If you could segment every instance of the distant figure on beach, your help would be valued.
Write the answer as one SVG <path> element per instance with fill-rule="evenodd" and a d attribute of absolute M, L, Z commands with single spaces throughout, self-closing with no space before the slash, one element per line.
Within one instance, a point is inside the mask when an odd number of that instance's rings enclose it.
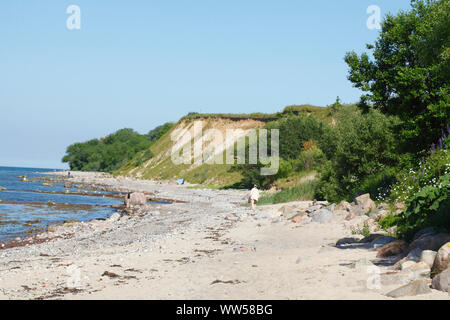
<path fill-rule="evenodd" d="M 252 207 L 252 209 L 254 209 L 256 208 L 256 204 L 259 200 L 260 196 L 259 191 L 257 188 L 256 183 L 251 190 L 250 193 L 250 200 Z"/>
<path fill-rule="evenodd" d="M 68 172 L 68 178 L 72 177 L 71 176 L 71 174 L 69 170 Z"/>

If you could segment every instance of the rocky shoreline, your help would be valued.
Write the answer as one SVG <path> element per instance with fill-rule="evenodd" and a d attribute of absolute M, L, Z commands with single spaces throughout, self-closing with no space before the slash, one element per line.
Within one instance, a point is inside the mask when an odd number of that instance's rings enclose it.
<path fill-rule="evenodd" d="M 431 270 L 439 254 L 441 269 L 445 262 L 445 245 L 450 240 L 432 230 L 425 231 L 409 245 L 379 231 L 375 220 L 384 213 L 384 209 L 375 207 L 365 195 L 352 204 L 342 203 L 336 205 L 307 201 L 279 205 L 259 206 L 255 212 L 245 205 L 247 191 L 197 189 L 161 182 L 112 177 L 105 174 L 72 172 L 71 183 L 104 187 L 119 192 L 143 192 L 150 198 L 175 200 L 170 203 L 151 203 L 113 214 L 108 219 L 85 222 L 69 221 L 61 225 L 49 227 L 46 231 L 36 235 L 34 244 L 0 248 L 0 299 L 394 299 L 450 299 L 447 292 L 432 289 Z M 366 225 L 371 234 L 365 237 L 359 233 Z"/>

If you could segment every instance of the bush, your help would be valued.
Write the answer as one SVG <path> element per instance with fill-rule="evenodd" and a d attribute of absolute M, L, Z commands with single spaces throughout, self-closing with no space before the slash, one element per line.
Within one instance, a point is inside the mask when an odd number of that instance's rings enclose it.
<path fill-rule="evenodd" d="M 410 199 L 408 200 L 407 207 L 404 213 L 400 215 L 398 222 L 398 231 L 401 237 L 410 240 L 416 232 L 423 228 L 432 226 L 446 231 L 450 230 L 450 173 L 445 175 L 441 178 L 436 186 L 427 186 L 423 188 Z"/>
<path fill-rule="evenodd" d="M 430 154 L 427 158 L 423 157 L 421 158 L 415 168 L 409 168 L 398 173 L 398 183 L 397 183 L 391 187 L 390 194 L 387 198 L 389 202 L 405 202 L 426 186 L 437 186 L 439 181 L 442 176 L 450 172 L 450 155 L 448 151 L 448 147 L 450 144 L 450 137 L 444 137 L 444 138 L 439 142 L 437 147 L 435 146 L 430 149 Z"/>
<path fill-rule="evenodd" d="M 331 154 L 330 162 L 325 165 L 321 173 L 321 179 L 317 191 L 317 197 L 323 199 L 336 202 L 343 199 L 351 201 L 357 191 L 365 182 L 367 188 L 371 187 L 370 177 L 374 177 L 381 172 L 389 172 L 389 168 L 395 167 L 398 162 L 398 156 L 396 150 L 397 143 L 393 132 L 393 128 L 396 122 L 394 118 L 385 116 L 373 109 L 366 113 L 356 112 L 341 112 L 336 127 L 332 129 L 331 133 L 335 139 L 329 139 L 329 143 L 334 145 L 328 148 L 335 151 Z"/>

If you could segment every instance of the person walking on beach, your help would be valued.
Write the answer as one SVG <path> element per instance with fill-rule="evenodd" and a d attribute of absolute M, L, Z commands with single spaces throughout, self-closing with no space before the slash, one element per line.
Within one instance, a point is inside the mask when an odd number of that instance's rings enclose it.
<path fill-rule="evenodd" d="M 251 190 L 250 193 L 250 199 L 252 207 L 252 209 L 256 209 L 256 204 L 259 200 L 260 196 L 259 194 L 259 190 L 257 188 L 256 183 Z"/>

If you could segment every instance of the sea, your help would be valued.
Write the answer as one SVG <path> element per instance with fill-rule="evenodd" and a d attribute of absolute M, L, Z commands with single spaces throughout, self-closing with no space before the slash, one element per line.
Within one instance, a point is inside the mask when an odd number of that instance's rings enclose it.
<path fill-rule="evenodd" d="M 27 235 L 44 230 L 47 226 L 61 223 L 72 218 L 83 221 L 106 218 L 112 214 L 114 210 L 111 205 L 123 203 L 112 193 L 98 190 L 85 190 L 77 188 L 66 188 L 60 183 L 52 183 L 54 186 L 44 186 L 42 181 L 36 181 L 42 178 L 49 178 L 48 174 L 43 173 L 56 171 L 55 169 L 4 167 L 0 167 L 0 241 L 5 242 L 19 238 L 23 239 Z M 70 193 L 79 193 L 77 194 L 63 194 L 65 190 Z M 28 177 L 26 181 L 22 181 L 24 176 Z M 89 195 L 80 195 L 80 193 L 89 193 Z"/>

